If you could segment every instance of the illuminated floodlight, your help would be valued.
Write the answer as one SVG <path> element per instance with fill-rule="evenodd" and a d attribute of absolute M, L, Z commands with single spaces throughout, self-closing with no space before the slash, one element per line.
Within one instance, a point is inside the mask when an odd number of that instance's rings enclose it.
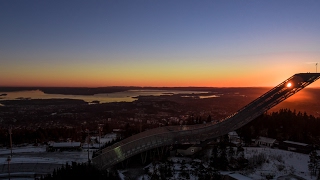
<path fill-rule="evenodd" d="M 292 85 L 293 84 L 289 82 L 287 85 L 287 86 L 289 89 Z"/>

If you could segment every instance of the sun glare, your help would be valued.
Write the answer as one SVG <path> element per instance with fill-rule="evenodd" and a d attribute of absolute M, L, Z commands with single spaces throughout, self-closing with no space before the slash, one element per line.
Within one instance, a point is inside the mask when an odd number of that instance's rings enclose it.
<path fill-rule="evenodd" d="M 292 86 L 291 82 L 290 84 L 289 82 L 287 85 L 288 88 Z"/>

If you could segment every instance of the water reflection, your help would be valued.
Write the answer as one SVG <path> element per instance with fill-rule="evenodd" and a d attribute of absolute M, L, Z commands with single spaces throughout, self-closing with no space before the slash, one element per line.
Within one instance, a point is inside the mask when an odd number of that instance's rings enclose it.
<path fill-rule="evenodd" d="M 180 97 L 188 98 L 201 99 L 212 98 L 216 98 L 221 96 L 219 95 L 203 95 L 203 93 L 200 94 L 202 95 L 199 95 L 200 93 L 197 95 L 192 94 L 194 95 L 184 95 Z"/>
<path fill-rule="evenodd" d="M 199 96 L 200 99 L 211 98 L 216 98 L 221 96 L 217 95 L 209 95 L 207 96 Z"/>
<path fill-rule="evenodd" d="M 100 94 L 90 95 L 74 95 L 52 94 L 46 94 L 43 92 L 39 90 L 32 90 L 30 91 L 7 92 L 3 92 L 7 94 L 4 98 L 3 96 L 1 100 L 5 100 L 26 99 L 76 99 L 81 99 L 87 102 L 99 101 L 100 103 L 113 102 L 131 102 L 135 100 L 136 100 L 135 97 L 142 96 L 157 96 L 164 95 L 185 94 L 190 94 L 194 95 L 196 94 L 200 94 L 203 96 L 204 93 L 209 93 L 207 92 L 199 91 L 165 90 L 130 90 L 121 92 L 111 93 Z"/>

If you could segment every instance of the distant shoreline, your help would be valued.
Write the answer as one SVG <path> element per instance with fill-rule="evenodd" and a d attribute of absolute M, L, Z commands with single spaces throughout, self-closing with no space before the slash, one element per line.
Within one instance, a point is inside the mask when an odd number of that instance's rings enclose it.
<path fill-rule="evenodd" d="M 87 105 L 88 103 L 83 100 L 79 99 L 33 99 L 23 98 L 25 99 L 8 100 L 4 100 L 0 101 L 2 105 L 6 105 L 4 106 L 11 105 L 42 105 L 40 106 L 47 105 Z"/>
<path fill-rule="evenodd" d="M 52 94 L 73 95 L 88 95 L 103 94 L 120 92 L 132 90 L 171 90 L 192 91 L 213 91 L 221 89 L 233 89 L 231 90 L 240 89 L 245 89 L 249 88 L 260 89 L 266 89 L 270 87 L 131 87 L 127 86 L 129 87 L 102 87 L 96 88 L 74 87 L 0 87 L 0 93 L 3 92 L 11 92 L 26 91 L 39 90 L 45 93 L 46 94 Z"/>

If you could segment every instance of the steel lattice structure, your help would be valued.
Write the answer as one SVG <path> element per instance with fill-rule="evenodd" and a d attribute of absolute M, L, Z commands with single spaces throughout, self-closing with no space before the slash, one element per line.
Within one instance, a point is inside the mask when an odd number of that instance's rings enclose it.
<path fill-rule="evenodd" d="M 162 127 L 149 130 L 132 136 L 110 146 L 97 153 L 100 154 L 92 159 L 93 164 L 102 169 L 108 168 L 128 158 L 151 149 L 174 144 L 187 143 L 198 143 L 201 141 L 208 141 L 211 139 L 224 135 L 241 127 L 253 120 L 268 110 L 286 99 L 320 78 L 320 73 L 300 73 L 292 76 L 278 85 L 230 116 L 217 122 L 198 125 L 172 126 Z"/>

